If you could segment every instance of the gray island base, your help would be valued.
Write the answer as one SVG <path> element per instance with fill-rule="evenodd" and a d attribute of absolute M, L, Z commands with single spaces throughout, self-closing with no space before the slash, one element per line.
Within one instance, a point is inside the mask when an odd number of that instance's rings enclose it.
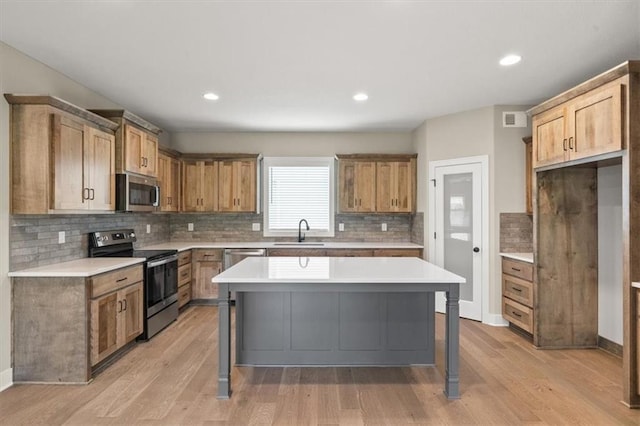
<path fill-rule="evenodd" d="M 230 369 L 231 323 L 229 301 L 230 291 L 236 291 L 236 365 L 282 366 L 433 365 L 435 361 L 435 291 L 446 292 L 445 369 L 445 394 L 450 400 L 459 398 L 458 364 L 459 360 L 459 285 L 464 279 L 418 258 L 314 258 L 269 257 L 246 259 L 212 279 L 219 285 L 219 361 L 218 398 L 225 399 L 231 396 Z"/>

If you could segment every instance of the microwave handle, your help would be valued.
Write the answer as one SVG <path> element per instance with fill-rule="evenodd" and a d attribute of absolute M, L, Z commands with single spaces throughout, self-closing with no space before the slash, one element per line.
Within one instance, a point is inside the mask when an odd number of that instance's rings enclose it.
<path fill-rule="evenodd" d="M 160 203 L 160 189 L 158 185 L 156 185 L 155 188 L 156 196 L 155 201 L 153 204 L 154 207 L 158 207 Z"/>

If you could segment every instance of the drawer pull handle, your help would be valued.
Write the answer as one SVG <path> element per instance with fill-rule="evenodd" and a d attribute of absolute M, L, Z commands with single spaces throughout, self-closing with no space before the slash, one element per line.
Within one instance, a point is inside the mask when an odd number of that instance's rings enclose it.
<path fill-rule="evenodd" d="M 514 271 L 521 272 L 521 269 L 513 267 L 510 268 Z"/>
<path fill-rule="evenodd" d="M 517 316 L 515 317 L 521 318 L 522 316 L 523 315 L 516 313 L 518 312 L 512 311 L 512 313 L 511 311 L 512 315 Z"/>
<path fill-rule="evenodd" d="M 512 287 L 512 290 L 519 292 L 522 292 L 522 289 L 516 288 L 517 287 Z"/>
<path fill-rule="evenodd" d="M 116 280 L 116 282 L 122 282 L 127 280 L 128 278 L 129 277 L 126 277 Z"/>

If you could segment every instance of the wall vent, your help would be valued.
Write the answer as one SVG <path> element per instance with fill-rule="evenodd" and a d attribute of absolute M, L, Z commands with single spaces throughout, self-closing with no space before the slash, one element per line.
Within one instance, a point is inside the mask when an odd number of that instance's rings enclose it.
<path fill-rule="evenodd" d="M 503 127 L 527 127 L 527 116 L 525 112 L 521 111 L 515 112 L 503 112 Z"/>

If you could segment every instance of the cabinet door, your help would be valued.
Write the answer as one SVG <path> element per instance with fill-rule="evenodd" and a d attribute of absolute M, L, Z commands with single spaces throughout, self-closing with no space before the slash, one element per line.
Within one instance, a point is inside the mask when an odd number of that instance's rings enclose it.
<path fill-rule="evenodd" d="M 144 174 L 149 176 L 156 177 L 157 173 L 158 139 L 154 136 L 147 133 L 143 133 L 144 136 L 142 140 L 142 170 Z"/>
<path fill-rule="evenodd" d="M 339 191 L 340 207 L 340 212 L 373 212 L 376 208 L 376 162 L 356 161 L 340 160 L 340 187 Z"/>
<path fill-rule="evenodd" d="M 143 140 L 145 135 L 142 131 L 130 125 L 124 124 L 124 153 L 125 169 L 130 172 L 139 173 L 143 173 L 142 168 L 143 163 L 142 159 L 143 153 L 142 155 Z"/>
<path fill-rule="evenodd" d="M 204 255 L 201 260 L 193 262 L 194 268 L 192 287 L 192 299 L 218 299 L 218 285 L 210 281 L 216 275 L 222 272 L 222 260 L 208 260 L 208 256 Z"/>
<path fill-rule="evenodd" d="M 183 200 L 183 211 L 190 212 L 197 211 L 201 211 L 202 188 L 204 168 L 202 162 L 190 162 L 185 161 L 182 163 L 183 177 L 183 188 L 182 192 Z"/>
<path fill-rule="evenodd" d="M 413 180 L 412 167 L 410 162 L 395 162 L 392 167 L 393 173 L 393 178 L 392 183 L 395 194 L 395 198 L 393 202 L 393 212 L 411 212 L 413 203 L 412 197 L 413 191 Z"/>
<path fill-rule="evenodd" d="M 87 146 L 86 155 L 88 167 L 89 195 L 89 205 L 92 210 L 115 210 L 115 136 L 111 134 L 93 128 L 89 128 L 89 140 Z"/>
<path fill-rule="evenodd" d="M 169 190 L 169 210 L 176 212 L 180 211 L 180 169 L 181 165 L 179 161 L 171 157 L 169 164 L 168 179 L 170 189 Z"/>
<path fill-rule="evenodd" d="M 617 83 L 594 90 L 588 94 L 575 100 L 570 110 L 571 134 L 569 134 L 569 147 L 571 159 L 577 159 L 615 151 L 622 149 L 622 141 L 623 127 L 622 113 L 623 107 L 622 102 L 624 85 Z"/>
<path fill-rule="evenodd" d="M 568 160 L 568 141 L 565 132 L 567 127 L 566 122 L 567 121 L 565 107 L 562 106 L 534 116 L 532 120 L 533 142 L 533 167 L 537 167 L 559 163 Z"/>
<path fill-rule="evenodd" d="M 119 347 L 120 347 L 133 340 L 143 332 L 143 284 L 140 282 L 118 291 L 118 298 L 122 305 L 122 310 L 119 315 L 118 333 Z"/>
<path fill-rule="evenodd" d="M 218 210 L 218 163 L 213 161 L 204 161 L 201 167 L 203 168 L 202 175 L 203 180 L 201 185 L 202 193 L 201 209 L 199 211 L 213 212 Z"/>
<path fill-rule="evenodd" d="M 237 199 L 236 197 L 234 173 L 234 161 L 227 160 L 229 161 L 218 161 L 218 209 L 221 211 L 234 211 Z"/>
<path fill-rule="evenodd" d="M 243 160 L 241 161 L 236 161 L 234 167 L 236 178 L 236 194 L 237 200 L 236 211 L 251 212 L 256 212 L 256 183 L 257 163 L 253 160 Z"/>
<path fill-rule="evenodd" d="M 376 208 L 376 212 L 409 212 L 412 208 L 412 170 L 410 162 L 398 162 L 386 161 L 377 163 L 376 187 L 377 185 Z"/>
<path fill-rule="evenodd" d="M 60 210 L 83 210 L 89 208 L 89 183 L 87 178 L 88 166 L 85 162 L 85 142 L 89 128 L 82 123 L 54 113 L 53 118 L 53 133 L 52 137 L 54 185 L 51 209 Z M 37 158 L 31 161 L 38 161 Z"/>
<path fill-rule="evenodd" d="M 117 291 L 98 298 L 91 300 L 91 364 L 92 366 L 98 363 L 118 349 L 118 324 L 117 326 L 119 312 L 122 305 L 119 301 Z"/>

